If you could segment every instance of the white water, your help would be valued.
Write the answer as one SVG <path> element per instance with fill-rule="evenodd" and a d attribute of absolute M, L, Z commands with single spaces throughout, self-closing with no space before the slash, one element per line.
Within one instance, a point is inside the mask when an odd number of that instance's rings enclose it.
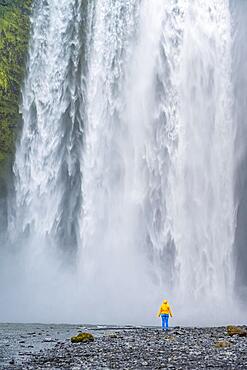
<path fill-rule="evenodd" d="M 233 289 L 235 274 L 233 254 L 235 231 L 234 180 L 234 159 L 235 131 L 233 119 L 232 46 L 231 15 L 228 0 L 170 0 L 165 2 L 161 0 L 96 0 L 82 6 L 75 0 L 50 0 L 35 6 L 27 76 L 24 87 L 22 108 L 24 124 L 14 167 L 16 196 L 10 207 L 9 231 L 16 258 L 21 267 L 17 269 L 19 283 L 15 282 L 10 290 L 23 306 L 28 302 L 28 309 L 4 311 L 4 319 L 11 320 L 68 321 L 122 323 L 156 323 L 155 314 L 163 295 L 169 299 L 175 312 L 174 324 L 225 324 L 230 317 L 229 310 L 234 299 Z M 5 305 L 16 300 L 8 293 Z"/>

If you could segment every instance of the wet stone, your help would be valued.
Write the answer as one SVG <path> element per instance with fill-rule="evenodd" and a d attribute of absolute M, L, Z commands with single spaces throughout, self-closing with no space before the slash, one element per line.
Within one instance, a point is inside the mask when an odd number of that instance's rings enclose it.
<path fill-rule="evenodd" d="M 207 368 L 228 369 L 247 369 L 247 338 L 236 335 L 229 337 L 226 326 L 221 328 L 172 328 L 166 333 L 159 329 L 153 328 L 121 328 L 117 330 L 107 329 L 93 330 L 94 341 L 90 341 L 86 343 L 71 343 L 66 329 L 64 332 L 64 339 L 60 338 L 56 343 L 43 343 L 41 338 L 34 339 L 31 345 L 35 346 L 35 340 L 39 340 L 45 347 L 33 354 L 26 352 L 19 365 L 15 364 L 10 367 L 14 370 L 49 369 L 142 369 L 203 369 Z M 52 334 L 56 339 L 58 334 L 45 333 L 44 337 L 52 338 Z M 75 327 L 74 333 L 78 332 Z"/>

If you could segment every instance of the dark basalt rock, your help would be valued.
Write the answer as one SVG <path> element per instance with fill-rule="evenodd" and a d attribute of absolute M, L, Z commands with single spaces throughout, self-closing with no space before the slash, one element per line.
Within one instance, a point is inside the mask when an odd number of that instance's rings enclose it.
<path fill-rule="evenodd" d="M 80 333 L 74 337 L 57 341 L 38 353 L 34 352 L 29 356 L 24 357 L 20 365 L 12 365 L 11 370 L 62 369 L 90 369 L 94 370 L 111 369 L 187 369 L 194 370 L 214 368 L 219 370 L 232 369 L 239 370 L 247 369 L 247 339 L 238 335 L 229 336 L 226 326 L 218 328 L 172 328 L 166 332 L 156 328 L 120 328 L 113 331 L 111 327 L 103 330 L 92 329 L 94 334 L 87 333 Z M 49 336 L 54 337 L 51 330 Z M 240 330 L 246 330 L 242 326 Z M 71 342 L 80 344 L 71 344 Z M 88 343 L 85 345 L 80 343 Z"/>

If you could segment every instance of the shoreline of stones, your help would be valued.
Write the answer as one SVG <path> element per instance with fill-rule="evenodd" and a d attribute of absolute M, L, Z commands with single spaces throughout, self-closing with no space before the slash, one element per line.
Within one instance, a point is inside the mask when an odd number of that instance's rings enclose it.
<path fill-rule="evenodd" d="M 77 334 L 74 339 L 56 343 L 53 348 L 34 355 L 32 359 L 21 365 L 21 369 L 35 370 L 42 369 L 71 369 L 75 370 L 84 369 L 188 369 L 247 369 L 247 327 L 236 327 L 232 326 L 217 328 L 184 328 L 180 327 L 172 328 L 168 332 L 155 328 L 134 328 L 115 330 L 106 330 L 93 336 L 89 332 Z M 20 369 L 13 365 L 10 369 Z M 82 338 L 81 342 L 75 338 Z"/>

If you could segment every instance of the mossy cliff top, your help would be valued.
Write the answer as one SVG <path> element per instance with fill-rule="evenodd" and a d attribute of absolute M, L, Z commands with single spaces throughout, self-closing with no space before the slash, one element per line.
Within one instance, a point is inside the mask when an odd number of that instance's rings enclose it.
<path fill-rule="evenodd" d="M 20 119 L 19 109 L 21 85 L 24 77 L 26 56 L 28 46 L 30 19 L 30 15 L 32 0 L 0 0 L 0 197 L 3 190 L 6 164 L 9 163 L 13 153 L 15 145 L 16 128 Z"/>

